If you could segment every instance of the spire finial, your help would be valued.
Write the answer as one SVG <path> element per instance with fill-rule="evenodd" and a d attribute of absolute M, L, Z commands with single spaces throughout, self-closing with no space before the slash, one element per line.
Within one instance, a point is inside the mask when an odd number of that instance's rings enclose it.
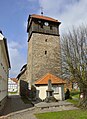
<path fill-rule="evenodd" d="M 40 7 L 41 11 L 41 15 L 43 16 L 43 7 Z"/>

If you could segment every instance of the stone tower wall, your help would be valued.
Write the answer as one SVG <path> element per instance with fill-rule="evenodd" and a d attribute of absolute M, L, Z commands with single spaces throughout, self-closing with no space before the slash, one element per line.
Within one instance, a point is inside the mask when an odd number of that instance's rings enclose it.
<path fill-rule="evenodd" d="M 37 33 L 32 33 L 32 35 L 29 42 L 28 43 L 28 58 L 27 62 L 28 60 L 27 65 L 28 77 L 27 77 L 30 83 L 30 87 L 34 82 L 35 81 L 39 79 L 47 73 L 51 73 L 57 76 L 60 76 L 61 74 L 61 61 L 60 40 L 59 36 L 49 35 Z"/>

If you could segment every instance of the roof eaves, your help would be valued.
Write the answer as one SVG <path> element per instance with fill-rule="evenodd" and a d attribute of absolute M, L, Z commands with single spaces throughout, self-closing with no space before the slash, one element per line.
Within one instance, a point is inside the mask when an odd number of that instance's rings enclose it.
<path fill-rule="evenodd" d="M 3 38 L 4 42 L 4 43 L 6 50 L 7 57 L 9 65 L 9 68 L 11 68 L 11 66 L 9 56 L 8 50 L 7 41 L 5 37 Z"/>
<path fill-rule="evenodd" d="M 18 81 L 20 77 L 26 70 L 26 67 L 24 70 L 20 72 L 17 76 Z"/>

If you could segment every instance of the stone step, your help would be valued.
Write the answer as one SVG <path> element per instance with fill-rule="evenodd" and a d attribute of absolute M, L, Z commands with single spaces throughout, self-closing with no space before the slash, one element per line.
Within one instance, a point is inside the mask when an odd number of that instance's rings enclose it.
<path fill-rule="evenodd" d="M 51 108 L 62 107 L 73 106 L 73 104 L 65 101 L 57 101 L 59 102 L 54 102 L 50 103 L 42 102 L 39 103 L 34 105 L 36 109 L 40 109 Z"/>

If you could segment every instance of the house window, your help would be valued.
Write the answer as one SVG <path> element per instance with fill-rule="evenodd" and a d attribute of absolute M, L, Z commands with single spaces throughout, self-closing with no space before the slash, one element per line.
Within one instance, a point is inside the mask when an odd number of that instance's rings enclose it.
<path fill-rule="evenodd" d="M 45 51 L 45 56 L 47 53 L 47 51 Z"/>
<path fill-rule="evenodd" d="M 43 28 L 43 24 L 41 24 L 41 28 Z"/>
<path fill-rule="evenodd" d="M 59 87 L 56 85 L 53 86 L 54 93 L 59 93 Z"/>
<path fill-rule="evenodd" d="M 2 62 L 1 65 L 2 66 L 3 66 Z"/>

